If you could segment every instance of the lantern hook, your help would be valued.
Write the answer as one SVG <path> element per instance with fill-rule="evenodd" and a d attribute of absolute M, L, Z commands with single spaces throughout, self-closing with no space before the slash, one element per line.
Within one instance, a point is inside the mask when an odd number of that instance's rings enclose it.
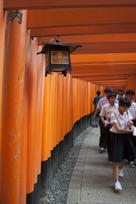
<path fill-rule="evenodd" d="M 61 39 L 60 41 L 59 36 L 56 36 L 50 40 L 50 42 L 55 43 L 61 43 Z"/>

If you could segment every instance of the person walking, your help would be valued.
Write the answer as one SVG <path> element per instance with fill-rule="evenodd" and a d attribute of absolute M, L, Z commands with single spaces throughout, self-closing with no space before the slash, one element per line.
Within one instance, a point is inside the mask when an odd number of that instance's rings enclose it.
<path fill-rule="evenodd" d="M 110 93 L 112 94 L 108 94 L 108 98 L 107 96 L 109 103 L 105 104 L 102 108 L 101 112 L 100 113 L 100 117 L 103 124 L 104 125 L 105 139 L 104 139 L 106 144 L 105 145 L 107 148 L 108 151 L 108 146 L 110 143 L 110 136 L 109 136 L 110 134 L 109 129 L 110 129 L 112 125 L 110 121 L 110 116 L 112 112 L 116 112 L 117 108 L 118 110 L 118 105 L 119 104 L 115 103 L 116 97 L 115 93 Z M 109 151 L 108 154 L 109 156 Z"/>
<path fill-rule="evenodd" d="M 130 117 L 134 118 L 135 116 L 136 103 L 134 101 L 135 94 L 134 90 L 127 90 L 126 93 L 126 98 L 127 98 L 131 101 L 131 105 L 128 110 L 128 112 L 130 115 Z"/>
<path fill-rule="evenodd" d="M 117 95 L 117 100 L 119 103 L 119 100 L 123 98 L 123 92 L 119 91 Z"/>
<path fill-rule="evenodd" d="M 99 101 L 102 97 L 101 95 L 100 97 L 101 93 L 99 90 L 96 92 L 97 96 L 96 95 L 93 101 L 94 107 L 94 111 L 96 111 L 97 105 Z M 97 128 L 99 125 L 99 112 L 96 116 L 95 123 Z"/>
<path fill-rule="evenodd" d="M 135 92 L 136 91 L 129 89 L 131 90 L 127 90 L 126 93 L 126 98 L 127 98 L 131 101 L 131 105 L 128 110 L 129 117 L 132 119 L 134 126 L 136 126 L 136 103 L 134 102 Z M 134 161 L 130 160 L 128 161 L 131 168 L 134 168 L 135 166 Z M 136 138 L 132 136 L 133 141 L 136 148 Z"/>
<path fill-rule="evenodd" d="M 98 104 L 97 105 L 96 110 L 93 117 L 94 117 L 94 120 L 96 120 L 97 113 L 98 114 L 99 114 L 102 108 L 105 104 L 109 103 L 108 100 L 108 94 L 112 93 L 111 89 L 109 88 L 105 88 L 104 91 L 105 96 L 99 100 Z M 104 131 L 105 129 L 102 121 L 100 120 L 102 119 L 99 119 L 100 131 L 99 146 L 99 152 L 101 153 L 105 152 L 106 145 L 105 136 L 105 131 Z"/>
<path fill-rule="evenodd" d="M 111 113 L 110 118 L 110 119 L 112 126 L 110 130 L 110 144 L 108 148 L 109 148 L 110 155 L 109 153 L 109 159 L 112 163 L 113 176 L 114 176 L 115 181 L 114 186 L 116 191 L 120 191 L 122 190 L 122 186 L 119 180 L 119 177 L 123 177 L 124 176 L 123 167 L 123 160 L 126 159 L 130 159 L 129 157 L 133 155 L 133 159 L 135 159 L 136 155 L 134 145 L 132 139 L 132 127 L 133 123 L 134 122 L 130 121 L 129 116 L 126 112 L 131 105 L 131 102 L 126 98 L 121 98 L 119 102 L 119 106 L 116 112 Z"/>

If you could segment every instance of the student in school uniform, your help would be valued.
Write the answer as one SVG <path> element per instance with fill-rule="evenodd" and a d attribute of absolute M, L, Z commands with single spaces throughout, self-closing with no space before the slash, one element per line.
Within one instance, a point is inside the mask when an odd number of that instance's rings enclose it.
<path fill-rule="evenodd" d="M 105 104 L 102 108 L 101 112 L 100 113 L 100 117 L 102 122 L 104 126 L 105 136 L 105 140 L 107 144 L 106 143 L 107 149 L 108 151 L 108 146 L 110 142 L 109 137 L 109 129 L 110 129 L 112 125 L 110 121 L 110 117 L 111 113 L 116 111 L 118 109 L 118 105 L 119 104 L 115 103 L 116 97 L 115 93 L 110 93 L 109 95 L 108 93 L 107 99 L 108 97 L 108 102 L 110 103 Z M 109 150 L 108 153 L 109 155 Z"/>
<path fill-rule="evenodd" d="M 134 101 L 135 94 L 134 90 L 127 90 L 126 93 L 126 98 L 127 98 L 131 101 L 131 105 L 128 110 L 128 112 L 132 118 L 135 118 L 135 114 L 136 104 Z"/>
<path fill-rule="evenodd" d="M 94 107 L 95 112 L 96 111 L 97 105 L 100 99 L 102 98 L 101 93 L 99 90 L 95 93 L 97 94 L 94 99 L 93 101 Z M 96 115 L 96 119 L 95 122 L 97 128 L 99 125 L 99 112 L 97 116 Z"/>
<path fill-rule="evenodd" d="M 113 174 L 115 181 L 115 190 L 120 191 L 122 190 L 122 187 L 120 182 L 119 181 L 119 177 L 123 177 L 124 176 L 123 169 L 123 160 L 125 159 L 129 159 L 129 155 L 133 159 L 135 159 L 136 155 L 134 145 L 132 139 L 132 126 L 133 122 L 129 120 L 129 116 L 126 111 L 127 111 L 131 104 L 131 102 L 126 98 L 120 99 L 119 106 L 116 112 L 110 114 L 110 120 L 112 124 L 112 126 L 110 130 L 110 141 L 109 150 L 110 154 L 109 155 L 109 159 L 112 163 Z"/>
<path fill-rule="evenodd" d="M 126 98 L 127 98 L 131 101 L 131 105 L 128 110 L 129 117 L 130 117 L 133 122 L 134 126 L 136 126 L 136 113 L 135 115 L 136 111 L 136 103 L 134 101 L 135 94 L 134 90 L 127 90 L 126 93 Z M 134 168 L 135 166 L 134 161 L 129 161 L 129 164 L 131 168 Z M 136 138 L 135 137 L 131 137 L 133 138 L 133 141 L 136 148 Z"/>
<path fill-rule="evenodd" d="M 101 99 L 99 101 L 97 105 L 96 111 L 95 111 L 94 115 L 94 119 L 95 121 L 98 114 L 98 112 L 99 114 L 102 108 L 105 104 L 109 103 L 108 100 L 108 94 L 112 93 L 111 89 L 109 88 L 105 88 L 104 91 L 105 96 Z M 99 147 L 99 152 L 101 153 L 105 152 L 106 146 L 106 141 L 105 137 L 104 126 L 100 118 L 99 122 L 100 128 L 100 132 Z"/>
<path fill-rule="evenodd" d="M 119 91 L 117 95 L 117 100 L 119 103 L 119 100 L 123 98 L 123 92 Z"/>

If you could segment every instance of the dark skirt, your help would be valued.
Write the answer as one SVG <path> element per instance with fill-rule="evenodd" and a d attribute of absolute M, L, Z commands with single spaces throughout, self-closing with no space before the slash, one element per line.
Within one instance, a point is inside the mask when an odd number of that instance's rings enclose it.
<path fill-rule="evenodd" d="M 105 128 L 103 123 L 100 117 L 99 121 L 100 129 L 100 133 L 99 146 L 100 147 L 106 148 L 107 146 L 107 142 L 105 132 Z"/>
<path fill-rule="evenodd" d="M 110 145 L 110 129 L 112 126 L 113 125 L 109 124 L 105 127 L 105 133 L 106 137 L 105 135 L 106 139 L 107 147 L 108 159 L 109 157 L 109 151 L 110 147 L 109 149 Z"/>
<path fill-rule="evenodd" d="M 135 147 L 136 149 L 136 136 L 133 136 L 132 139 Z M 136 128 L 136 120 L 133 120 L 133 124 Z"/>
<path fill-rule="evenodd" d="M 116 133 L 110 132 L 110 144 L 108 145 L 109 161 L 116 162 L 120 162 L 124 160 L 124 159 L 128 159 L 128 161 L 133 161 L 136 157 L 136 152 L 132 139 L 132 134 L 130 133 Z"/>

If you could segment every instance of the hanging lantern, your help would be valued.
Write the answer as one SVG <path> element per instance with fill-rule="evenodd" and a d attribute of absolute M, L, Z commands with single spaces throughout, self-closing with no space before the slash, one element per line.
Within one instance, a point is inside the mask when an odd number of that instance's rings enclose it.
<path fill-rule="evenodd" d="M 42 52 L 36 53 L 39 54 L 45 54 L 46 60 L 46 69 L 45 76 L 46 76 L 52 72 L 60 72 L 64 74 L 66 77 L 66 73 L 69 72 L 73 71 L 72 70 L 70 58 L 70 53 L 71 53 L 77 48 L 81 46 L 82 45 L 67 44 L 63 44 L 56 40 L 54 43 L 50 42 L 45 42 L 43 47 L 41 51 Z"/>

